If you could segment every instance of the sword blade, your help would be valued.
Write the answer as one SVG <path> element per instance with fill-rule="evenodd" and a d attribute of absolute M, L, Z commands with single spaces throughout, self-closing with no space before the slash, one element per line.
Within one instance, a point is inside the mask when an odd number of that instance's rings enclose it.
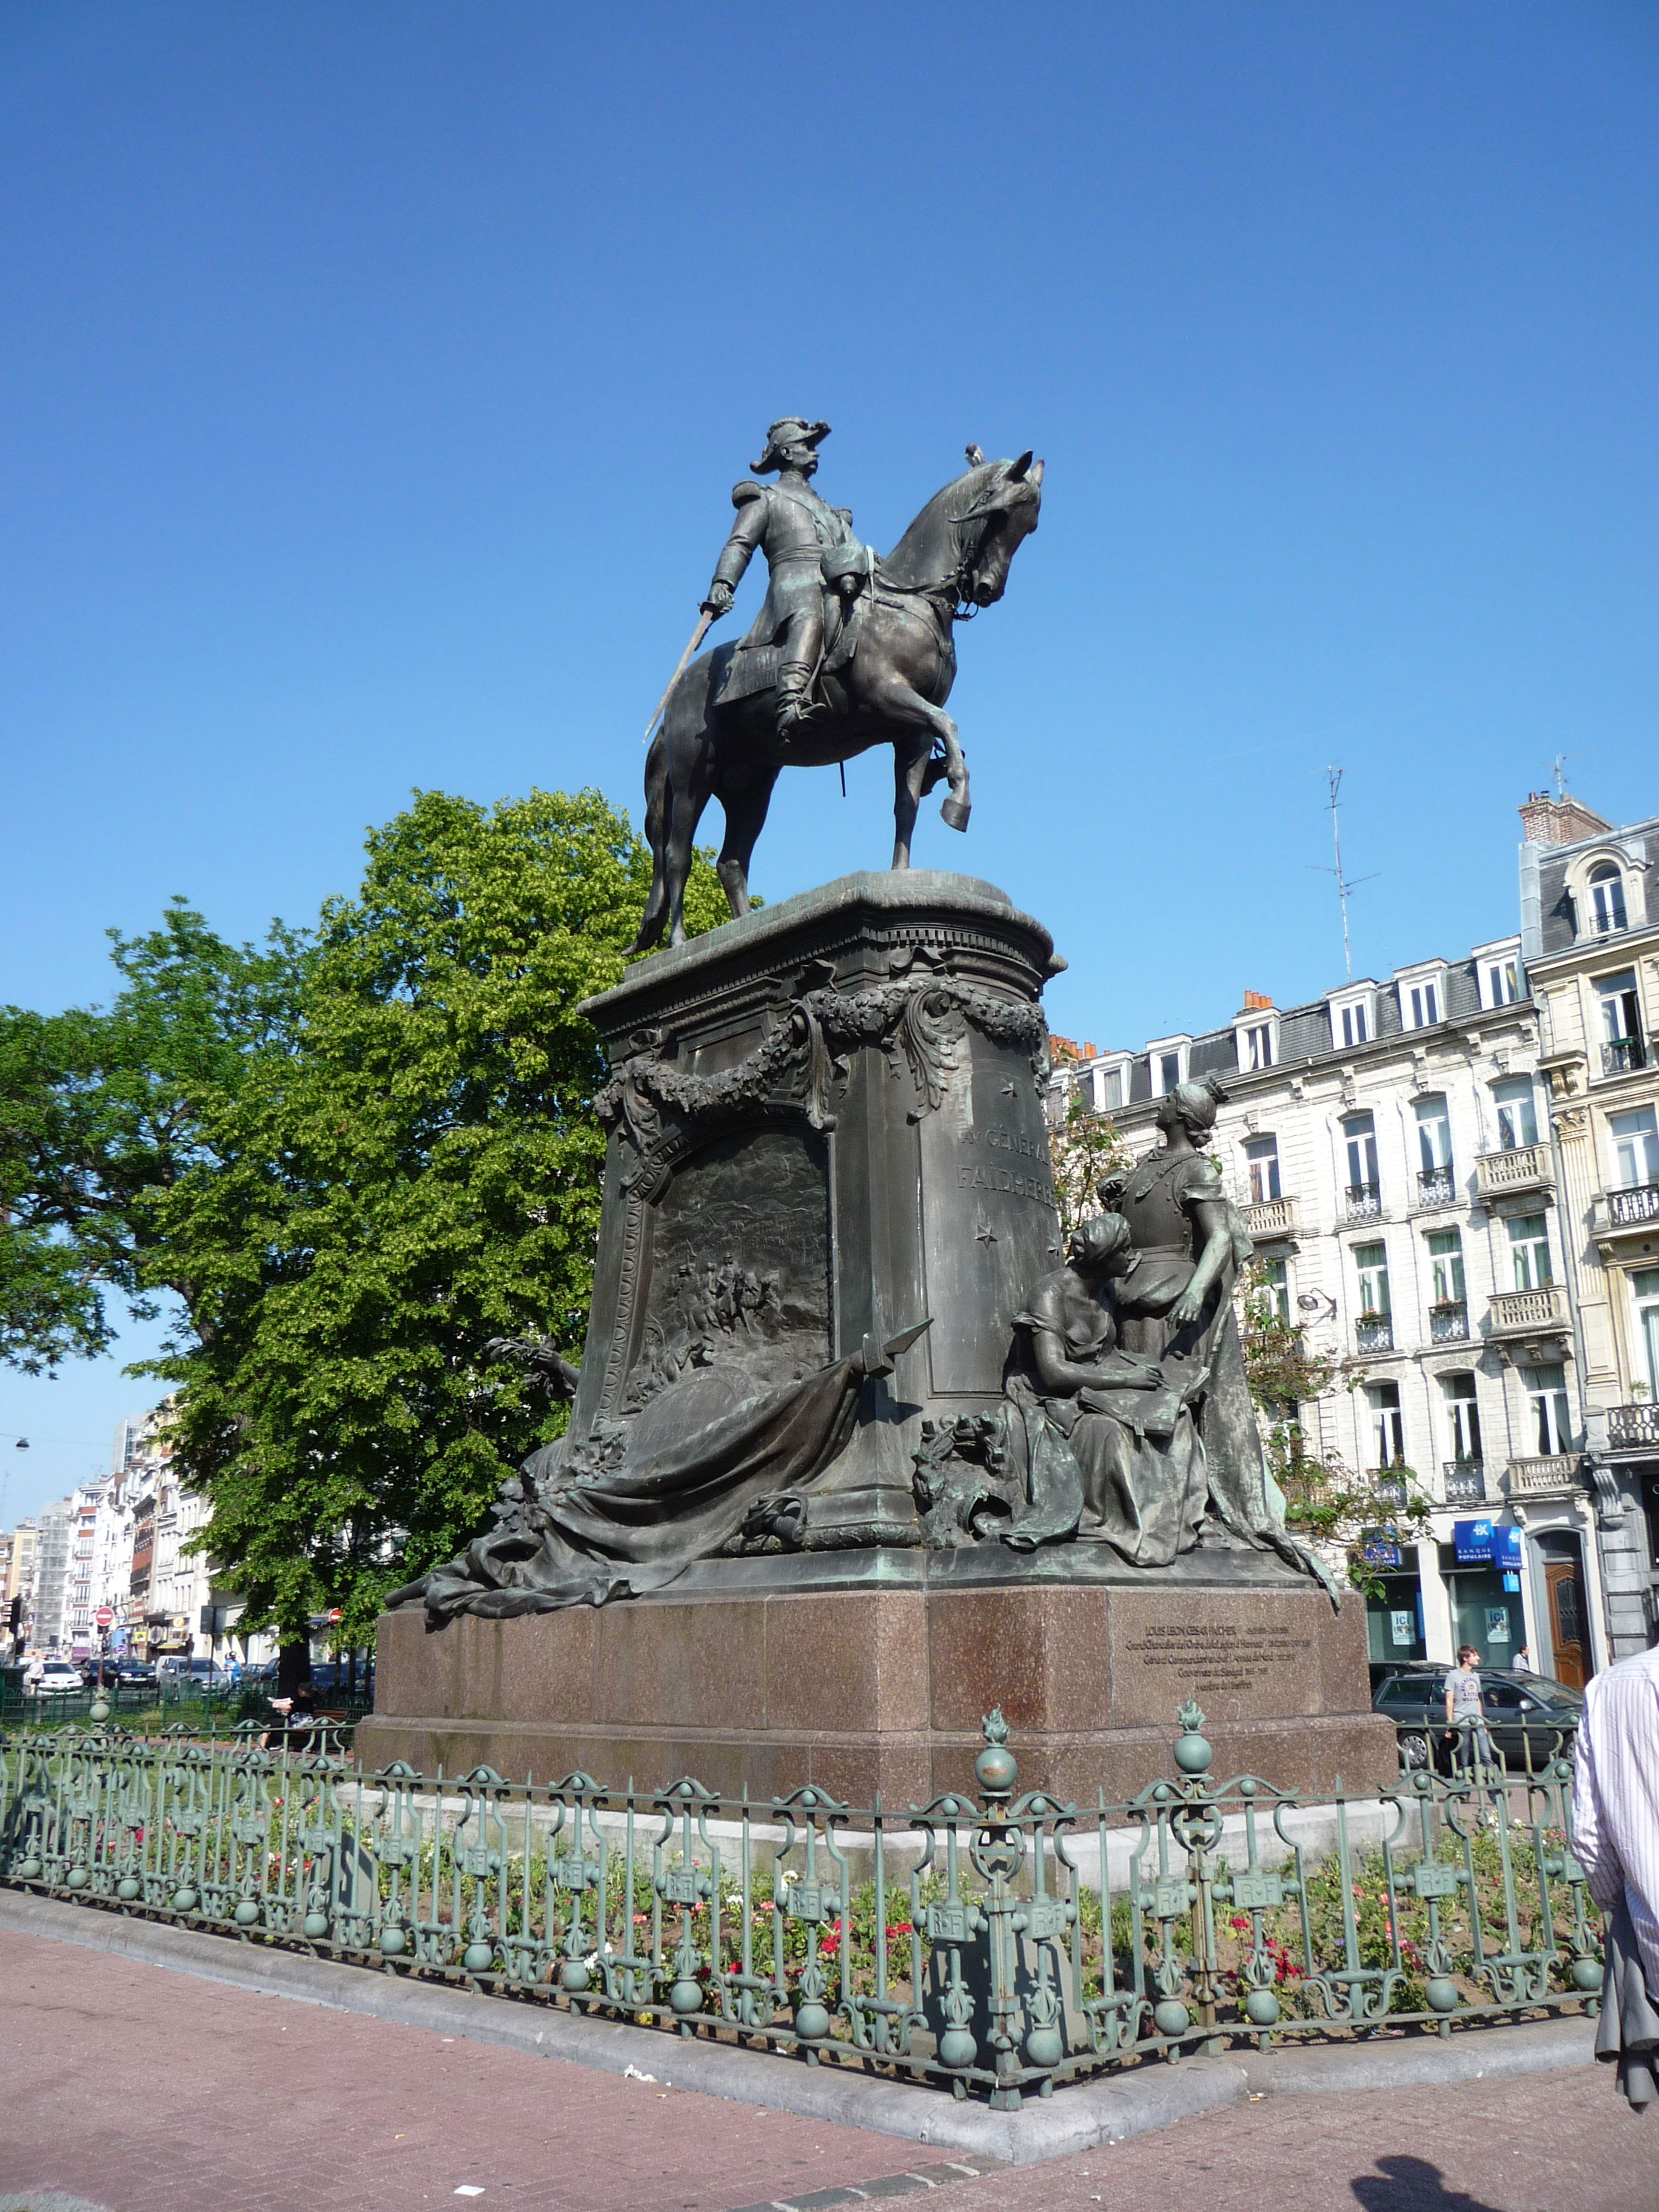
<path fill-rule="evenodd" d="M 648 744 L 665 708 L 676 684 L 699 649 L 714 619 L 713 613 L 705 611 L 702 615 L 689 642 L 649 721 L 641 743 Z"/>

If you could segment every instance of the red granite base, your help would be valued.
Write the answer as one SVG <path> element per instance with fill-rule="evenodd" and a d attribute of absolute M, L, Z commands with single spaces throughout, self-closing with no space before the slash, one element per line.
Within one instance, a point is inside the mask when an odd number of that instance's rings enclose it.
<path fill-rule="evenodd" d="M 504 1620 L 465 1617 L 431 1634 L 413 1609 L 383 1615 L 379 1629 L 376 1712 L 357 1731 L 360 1755 L 371 1768 L 399 1758 L 422 1772 L 456 1775 L 486 1764 L 509 1778 L 553 1781 L 579 1768 L 609 1784 L 655 1788 L 689 1772 L 714 1791 L 764 1799 L 811 1782 L 856 1805 L 921 1803 L 947 1789 L 970 1790 L 981 1715 L 1000 1705 L 1019 1760 L 1019 1783 L 1071 1801 L 1121 1802 L 1169 1772 L 1177 1705 L 1194 1696 L 1204 1709 L 1218 1776 L 1252 1771 L 1275 1785 L 1324 1797 L 1337 1785 L 1364 1795 L 1398 1775 L 1393 1728 L 1370 1712 L 1364 1605 L 1354 1599 L 1338 1614 L 1314 1589 L 1152 1589 L 1052 1584 L 951 1591 L 902 1589 L 650 1599 Z"/>

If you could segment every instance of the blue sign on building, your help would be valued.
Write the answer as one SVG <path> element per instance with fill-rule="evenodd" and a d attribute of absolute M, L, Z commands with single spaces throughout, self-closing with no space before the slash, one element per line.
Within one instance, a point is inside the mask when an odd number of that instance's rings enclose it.
<path fill-rule="evenodd" d="M 1382 1569 L 1399 1570 L 1402 1565 L 1402 1551 L 1395 1532 L 1390 1528 L 1362 1530 L 1360 1540 L 1362 1556 L 1366 1565 Z"/>
<path fill-rule="evenodd" d="M 1490 1565 L 1504 1569 L 1518 1570 L 1522 1563 L 1522 1533 L 1518 1527 L 1483 1519 L 1455 1522 L 1453 1533 L 1455 1557 L 1459 1565 Z"/>

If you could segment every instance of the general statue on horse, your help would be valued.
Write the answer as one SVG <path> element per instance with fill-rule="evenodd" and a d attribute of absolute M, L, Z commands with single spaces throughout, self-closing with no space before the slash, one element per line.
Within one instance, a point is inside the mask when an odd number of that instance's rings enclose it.
<path fill-rule="evenodd" d="M 1001 598 L 1014 552 L 1038 523 L 1044 465 L 1028 451 L 1014 461 L 988 461 L 971 446 L 969 469 L 933 497 L 884 560 L 857 539 L 849 511 L 828 506 L 811 485 L 828 424 L 791 416 L 773 423 L 754 476 L 776 473 L 774 485 L 744 478 L 732 491 L 737 520 L 718 562 L 692 646 L 665 696 L 646 769 L 647 833 L 654 860 L 653 887 L 635 950 L 684 940 L 682 904 L 696 829 L 710 797 L 721 800 L 726 830 L 717 866 L 734 915 L 747 912 L 749 864 L 781 767 L 833 765 L 887 742 L 895 754 L 895 868 L 907 868 L 920 798 L 942 779 L 949 787 L 940 811 L 949 826 L 965 830 L 970 807 L 968 773 L 953 720 L 944 710 L 955 678 L 954 625 Z M 693 658 L 708 627 L 730 610 L 736 586 L 757 549 L 767 559 L 769 582 L 763 607 L 743 640 Z"/>

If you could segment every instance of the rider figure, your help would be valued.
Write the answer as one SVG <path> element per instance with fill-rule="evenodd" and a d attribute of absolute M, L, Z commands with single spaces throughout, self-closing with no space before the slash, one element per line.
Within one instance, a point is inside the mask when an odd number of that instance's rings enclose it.
<path fill-rule="evenodd" d="M 836 548 L 836 572 L 853 569 L 861 550 L 853 532 L 851 511 L 828 507 L 810 485 L 818 465 L 817 447 L 830 430 L 828 423 L 791 417 L 772 423 L 756 475 L 779 472 L 775 486 L 744 480 L 732 492 L 737 520 L 718 562 L 702 611 L 718 619 L 730 610 L 736 587 L 757 547 L 764 552 L 769 569 L 766 601 L 744 645 L 778 645 L 782 648 L 775 691 L 776 732 L 786 740 L 808 711 L 808 695 L 825 647 L 824 555 Z"/>

